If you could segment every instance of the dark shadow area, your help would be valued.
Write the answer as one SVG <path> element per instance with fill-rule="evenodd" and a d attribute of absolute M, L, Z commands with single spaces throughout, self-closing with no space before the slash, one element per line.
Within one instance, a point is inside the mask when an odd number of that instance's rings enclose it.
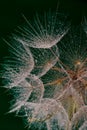
<path fill-rule="evenodd" d="M 14 1 L 8 0 L 3 0 L 3 1 L 1 0 L 0 3 L 0 36 L 3 36 L 9 33 L 9 31 L 13 30 L 16 26 L 21 24 L 23 21 L 23 19 L 21 15 L 22 13 L 26 15 L 24 16 L 32 17 L 36 11 L 39 12 L 45 11 L 49 9 L 54 9 L 55 11 L 58 5 L 59 10 L 58 8 L 58 10 L 69 14 L 74 24 L 78 24 L 82 20 L 82 16 L 87 15 L 87 4 L 86 0 L 40 0 L 42 1 L 38 0 L 37 1 L 35 0 L 12 0 Z"/>

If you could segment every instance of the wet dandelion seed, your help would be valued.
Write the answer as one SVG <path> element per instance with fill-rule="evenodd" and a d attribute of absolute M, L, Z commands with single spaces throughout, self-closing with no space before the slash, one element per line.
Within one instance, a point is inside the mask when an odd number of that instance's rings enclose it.
<path fill-rule="evenodd" d="M 70 24 L 65 16 L 57 13 L 54 15 L 49 12 L 48 14 L 44 14 L 41 20 L 37 14 L 32 25 L 24 16 L 27 26 L 20 27 L 15 31 L 17 32 L 11 36 L 10 42 L 4 40 L 8 45 L 11 56 L 6 59 L 2 65 L 2 70 L 0 74 L 2 78 L 4 83 L 3 87 L 7 88 L 13 96 L 13 100 L 11 102 L 11 107 L 8 113 L 15 112 L 16 115 L 22 117 L 26 126 L 28 126 L 28 129 L 49 130 L 56 130 L 60 129 L 67 130 L 74 130 L 78 129 L 81 130 L 86 129 L 87 125 L 87 52 L 85 48 L 87 39 L 86 34 L 86 22 L 83 27 L 81 26 L 76 28 L 71 26 L 70 29 Z"/>

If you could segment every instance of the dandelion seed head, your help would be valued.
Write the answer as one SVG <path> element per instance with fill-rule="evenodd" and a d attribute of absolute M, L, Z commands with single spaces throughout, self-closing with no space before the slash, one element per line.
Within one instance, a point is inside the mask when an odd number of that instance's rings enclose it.
<path fill-rule="evenodd" d="M 86 35 L 83 30 L 81 25 L 77 28 L 71 27 L 67 20 L 66 16 L 61 15 L 56 13 L 55 15 L 50 12 L 47 14 L 43 14 L 42 19 L 37 14 L 32 23 L 24 16 L 23 16 L 27 25 L 22 27 L 20 26 L 16 31 L 17 35 L 13 34 L 9 41 L 7 40 L 3 40 L 9 45 L 10 56 L 7 58 L 5 58 L 0 76 L 3 78 L 4 83 L 3 87 L 9 88 L 10 94 L 14 96 L 11 102 L 10 101 L 11 106 L 9 112 L 10 113 L 15 112 L 17 116 L 22 117 L 24 124 L 28 126 L 28 129 L 36 129 L 40 130 L 44 129 L 49 130 L 56 130 L 60 129 L 69 130 L 74 130 L 77 128 L 84 129 L 86 125 L 87 115 L 87 52 L 85 47 L 86 45 Z"/>

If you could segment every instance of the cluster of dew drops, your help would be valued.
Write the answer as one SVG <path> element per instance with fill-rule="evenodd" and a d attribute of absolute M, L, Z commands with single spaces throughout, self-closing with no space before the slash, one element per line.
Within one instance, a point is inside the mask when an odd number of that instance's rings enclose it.
<path fill-rule="evenodd" d="M 28 126 L 28 129 L 49 130 L 86 130 L 87 128 L 87 69 L 87 23 L 85 18 L 84 22 L 77 26 L 72 26 L 69 20 L 67 20 L 67 16 L 57 12 L 53 13 L 49 11 L 48 13 L 44 13 L 44 15 L 40 16 L 37 13 L 35 17 L 31 22 L 24 16 L 23 16 L 25 20 L 26 24 L 18 27 L 12 35 L 7 39 L 3 39 L 8 46 L 9 50 L 9 57 L 5 57 L 5 60 L 3 61 L 2 68 L 0 75 L 4 83 L 3 87 L 9 89 L 9 93 L 14 97 L 10 103 L 11 105 L 9 113 L 15 112 L 16 115 L 22 117 L 25 125 Z"/>

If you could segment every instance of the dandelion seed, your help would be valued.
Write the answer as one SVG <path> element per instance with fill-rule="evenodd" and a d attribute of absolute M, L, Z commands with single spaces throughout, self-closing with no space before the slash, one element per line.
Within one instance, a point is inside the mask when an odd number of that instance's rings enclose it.
<path fill-rule="evenodd" d="M 18 85 L 21 81 L 23 81 L 26 77 L 31 71 L 34 67 L 34 61 L 31 53 L 29 48 L 25 48 L 27 47 L 17 41 L 13 40 L 10 45 L 10 43 L 9 43 L 5 40 L 6 43 L 10 46 L 9 51 L 11 51 L 11 55 L 13 56 L 8 57 L 7 60 L 4 61 L 3 67 L 5 71 L 3 71 L 5 72 L 1 74 L 3 75 L 1 75 L 4 80 L 5 78 L 6 83 L 7 82 L 9 83 L 7 84 L 3 87 L 10 88 L 11 88 Z"/>
<path fill-rule="evenodd" d="M 48 130 L 49 128 L 49 126 L 52 130 L 52 127 L 56 128 L 55 124 L 51 124 L 51 125 L 50 127 L 49 124 L 50 123 L 53 121 L 55 121 L 55 119 L 57 120 L 56 125 L 61 127 L 62 128 L 67 126 L 66 123 L 68 119 L 68 117 L 65 111 L 61 105 L 61 104 L 56 102 L 55 100 L 51 99 L 46 99 L 44 98 L 41 103 L 42 104 L 34 104 L 27 102 L 23 107 L 22 109 L 21 107 L 22 111 L 22 115 L 24 110 L 23 108 L 25 108 L 26 106 L 27 110 L 26 108 L 27 115 L 25 119 L 24 117 L 25 123 L 27 120 L 27 124 L 29 123 L 30 125 L 34 124 L 33 125 L 37 124 L 36 125 L 39 123 L 39 127 L 41 127 L 42 124 L 43 126 L 43 122 L 45 122 L 47 126 Z M 58 123 L 58 119 L 61 121 L 59 122 L 64 122 L 63 126 L 62 127 L 61 123 Z"/>
<path fill-rule="evenodd" d="M 19 29 L 19 30 L 23 32 L 23 37 L 18 37 L 17 40 L 22 43 L 28 45 L 29 47 L 38 48 L 48 48 L 52 47 L 52 46 L 57 44 L 64 36 L 65 35 L 66 35 L 70 27 L 69 28 L 70 24 L 70 23 L 67 22 L 67 17 L 57 13 L 53 14 L 50 12 L 47 14 L 41 15 L 44 16 L 40 19 L 38 15 L 36 15 L 36 19 L 35 17 L 33 24 L 30 23 L 25 17 L 26 16 L 23 16 L 28 25 L 27 27 L 23 27 Z"/>
<path fill-rule="evenodd" d="M 25 80 L 21 82 L 16 86 L 15 86 L 10 90 L 12 95 L 13 95 L 14 98 L 12 102 L 11 100 L 12 107 L 9 109 L 12 109 L 8 112 L 10 113 L 18 110 L 19 112 L 20 107 L 24 105 L 27 101 L 32 102 L 40 102 L 43 96 L 44 92 L 44 87 L 42 82 L 39 78 L 34 75 L 28 75 Z"/>

